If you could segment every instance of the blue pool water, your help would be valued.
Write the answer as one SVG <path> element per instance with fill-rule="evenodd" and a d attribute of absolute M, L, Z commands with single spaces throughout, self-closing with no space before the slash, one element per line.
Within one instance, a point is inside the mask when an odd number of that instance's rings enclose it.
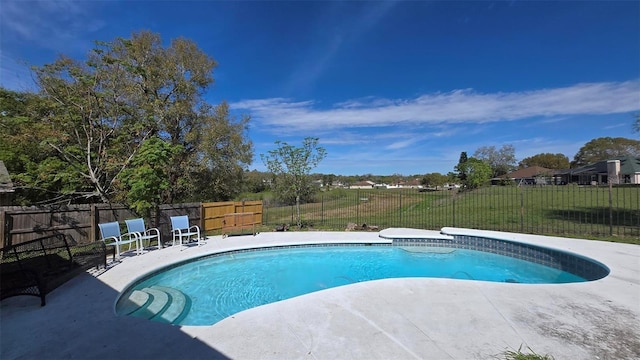
<path fill-rule="evenodd" d="M 303 247 L 225 254 L 190 262 L 158 273 L 138 283 L 128 291 L 147 288 L 155 285 L 177 289 L 186 295 L 189 300 L 190 310 L 179 321 L 179 325 L 210 325 L 238 312 L 258 306 L 329 288 L 365 281 L 388 278 L 415 277 L 428 277 L 518 283 L 562 283 L 587 281 L 581 277 L 550 267 L 496 254 L 464 249 L 453 249 L 433 247 L 357 246 L 328 246 L 324 247 Z"/>

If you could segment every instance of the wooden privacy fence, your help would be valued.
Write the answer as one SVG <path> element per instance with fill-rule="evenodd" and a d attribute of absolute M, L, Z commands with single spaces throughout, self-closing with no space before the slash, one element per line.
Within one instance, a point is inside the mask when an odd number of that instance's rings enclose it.
<path fill-rule="evenodd" d="M 204 220 L 203 228 L 207 231 L 223 231 L 225 226 L 229 226 L 228 221 L 225 224 L 225 215 L 242 213 L 247 215 L 250 219 L 242 225 L 253 225 L 262 223 L 263 204 L 262 201 L 238 201 L 234 202 L 224 202 L 202 203 L 203 218 Z"/>
<path fill-rule="evenodd" d="M 104 204 L 62 206 L 54 207 L 30 207 L 8 206 L 0 207 L 0 231 L 1 247 L 26 242 L 43 236 L 60 233 L 71 236 L 77 243 L 82 244 L 93 242 L 100 239 L 98 224 L 107 222 L 116 221 L 120 222 L 124 232 L 124 220 L 139 217 L 130 209 L 124 205 Z M 254 212 L 256 221 L 260 224 L 262 213 L 262 202 L 223 202 L 221 203 L 189 203 L 170 205 L 161 205 L 157 219 L 152 223 L 149 219 L 145 219 L 147 227 L 156 227 L 160 230 L 163 241 L 171 241 L 171 232 L 170 217 L 178 215 L 188 215 L 191 223 L 199 226 L 205 231 L 222 230 L 222 223 L 218 221 L 220 212 L 230 212 L 249 211 Z"/>

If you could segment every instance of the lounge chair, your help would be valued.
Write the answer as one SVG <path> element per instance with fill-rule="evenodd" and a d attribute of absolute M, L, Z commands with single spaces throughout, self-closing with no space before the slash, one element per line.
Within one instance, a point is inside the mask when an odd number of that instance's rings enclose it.
<path fill-rule="evenodd" d="M 128 244 L 130 248 L 126 251 L 131 251 L 131 244 L 135 242 L 136 250 L 136 254 L 140 254 L 140 240 L 136 233 L 130 233 L 121 234 L 120 230 L 120 226 L 118 222 L 111 222 L 107 223 L 103 223 L 99 224 L 101 235 L 101 240 L 108 246 L 115 246 L 117 258 L 120 258 L 120 246 Z"/>
<path fill-rule="evenodd" d="M 128 233 L 136 233 L 142 247 L 144 250 L 144 241 L 146 240 L 148 244 L 148 248 L 150 246 L 152 238 L 157 240 L 157 245 L 158 249 L 162 249 L 162 244 L 159 230 L 156 228 L 151 228 L 147 229 L 144 222 L 144 219 L 140 218 L 130 219 L 125 220 L 126 225 Z"/>
<path fill-rule="evenodd" d="M 198 246 L 202 245 L 201 244 L 201 240 L 200 229 L 197 225 L 191 226 L 189 224 L 189 220 L 187 215 L 180 216 L 174 216 L 170 218 L 171 220 L 173 240 L 173 246 L 175 246 L 177 239 L 180 246 L 181 245 L 187 245 L 192 239 L 197 239 Z"/>

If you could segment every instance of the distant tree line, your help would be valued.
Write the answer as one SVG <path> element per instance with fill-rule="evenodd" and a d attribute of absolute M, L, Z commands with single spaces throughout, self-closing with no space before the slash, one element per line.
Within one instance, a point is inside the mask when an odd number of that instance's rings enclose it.
<path fill-rule="evenodd" d="M 479 147 L 469 159 L 466 152 L 462 152 L 458 163 L 455 167 L 455 173 L 459 181 L 468 189 L 474 189 L 484 184 L 493 178 L 498 178 L 515 170 L 530 167 L 537 166 L 553 170 L 560 170 L 580 167 L 600 161 L 622 156 L 629 156 L 640 157 L 640 141 L 619 137 L 615 138 L 607 137 L 592 139 L 579 149 L 571 163 L 566 155 L 559 153 L 541 153 L 522 159 L 516 166 L 515 148 L 509 144 L 497 149 L 493 146 Z M 634 126 L 638 126 L 637 119 Z"/>

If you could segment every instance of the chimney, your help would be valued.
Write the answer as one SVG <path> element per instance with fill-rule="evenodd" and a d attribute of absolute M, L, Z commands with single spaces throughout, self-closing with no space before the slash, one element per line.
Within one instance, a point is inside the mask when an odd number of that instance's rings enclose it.
<path fill-rule="evenodd" d="M 619 184 L 620 182 L 620 160 L 608 160 L 607 163 L 608 182 L 614 184 Z"/>

